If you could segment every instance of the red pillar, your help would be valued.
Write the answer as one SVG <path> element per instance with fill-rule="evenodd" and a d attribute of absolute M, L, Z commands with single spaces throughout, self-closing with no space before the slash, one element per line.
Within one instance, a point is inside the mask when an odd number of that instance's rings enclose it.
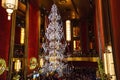
<path fill-rule="evenodd" d="M 39 30 L 38 30 L 40 26 L 39 25 L 40 21 L 39 23 L 39 15 L 40 15 L 38 6 L 35 4 L 34 4 L 33 0 L 30 0 L 29 11 L 29 22 L 28 35 L 28 67 L 30 64 L 30 60 L 32 57 L 36 57 L 37 59 L 38 55 L 38 39 L 39 35 L 38 37 L 39 32 L 38 34 Z M 28 74 L 29 72 L 30 70 L 28 70 Z M 29 67 L 27 68 L 29 69 Z"/>
<path fill-rule="evenodd" d="M 96 0 L 95 5 L 96 3 L 95 12 L 95 27 L 96 33 L 95 31 L 96 36 L 95 34 L 96 38 L 96 43 L 97 51 L 100 55 L 102 58 L 102 53 L 106 52 L 105 51 L 105 47 L 104 36 L 104 32 L 103 27 L 106 27 L 104 26 L 103 25 L 103 18 L 102 5 L 101 0 Z M 100 44 L 99 42 L 100 39 Z M 100 48 L 101 48 L 101 49 L 100 50 Z M 100 53 L 100 51 L 101 51 L 101 52 Z"/>
<path fill-rule="evenodd" d="M 113 52 L 114 56 L 115 64 L 116 71 L 117 79 L 120 80 L 120 9 L 119 11 L 120 5 L 120 0 L 110 0 L 110 12 L 111 10 L 110 14 L 111 12 L 111 17 L 112 31 L 112 36 L 113 40 L 112 38 L 113 42 L 113 50 L 114 54 Z"/>
<path fill-rule="evenodd" d="M 1 0 L 0 2 L 0 58 L 4 59 L 6 62 L 7 67 L 8 67 L 8 63 L 9 59 L 8 61 L 9 54 L 10 40 L 10 35 L 11 25 L 11 21 L 8 21 L 7 18 L 7 13 L 5 9 L 1 7 Z M 0 76 L 0 80 L 7 80 L 7 71 L 6 71 L 1 75 Z"/>

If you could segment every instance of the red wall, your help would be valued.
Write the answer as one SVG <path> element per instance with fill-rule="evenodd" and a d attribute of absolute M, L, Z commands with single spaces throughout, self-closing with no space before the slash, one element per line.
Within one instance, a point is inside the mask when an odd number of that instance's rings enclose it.
<path fill-rule="evenodd" d="M 15 29 L 15 44 L 20 44 L 20 39 L 21 31 L 21 27 L 16 26 Z"/>
<path fill-rule="evenodd" d="M 39 32 L 38 34 L 39 30 L 38 32 L 39 27 L 40 27 L 38 23 L 40 22 L 38 22 L 39 20 L 39 14 L 40 16 L 39 10 L 36 4 L 34 4 L 33 0 L 30 0 L 30 4 L 29 8 L 30 6 L 29 11 L 29 26 L 28 31 L 29 29 L 28 34 L 28 66 L 29 64 L 31 56 L 32 57 L 36 57 L 37 59 L 38 55 L 38 36 Z M 28 74 L 29 72 L 31 70 L 28 70 Z"/>
<path fill-rule="evenodd" d="M 120 0 L 110 0 L 110 5 L 111 17 L 112 31 L 113 37 L 113 41 L 114 55 L 115 59 L 114 57 L 115 63 L 115 64 L 117 75 L 118 80 L 120 80 L 120 8 L 119 10 L 120 6 Z"/>
<path fill-rule="evenodd" d="M 86 45 L 88 45 L 87 41 L 88 37 L 87 34 L 88 36 L 87 31 L 87 26 L 88 28 L 87 23 L 87 21 L 83 20 L 85 21 L 82 21 L 80 27 L 81 25 L 81 40 L 82 48 L 82 52 L 83 54 L 87 54 L 88 52 L 88 46 Z"/>
<path fill-rule="evenodd" d="M 6 10 L 1 7 L 1 0 L 0 1 L 0 58 L 6 59 L 5 60 L 8 68 L 8 58 L 9 54 L 10 40 L 10 31 L 11 25 L 11 21 L 8 21 L 7 19 L 7 15 Z M 0 75 L 0 80 L 7 80 L 6 77 L 7 75 L 7 71 L 5 71 L 4 74 Z"/>

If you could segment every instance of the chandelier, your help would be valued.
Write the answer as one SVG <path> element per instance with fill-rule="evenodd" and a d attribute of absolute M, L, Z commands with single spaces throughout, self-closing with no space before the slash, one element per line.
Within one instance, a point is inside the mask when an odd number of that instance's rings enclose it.
<path fill-rule="evenodd" d="M 49 24 L 46 30 L 45 35 L 46 38 L 44 44 L 43 42 L 42 46 L 44 50 L 45 55 L 44 58 L 45 63 L 44 64 L 42 67 L 41 72 L 45 74 L 53 72 L 57 72 L 59 75 L 60 76 L 64 75 L 63 74 L 63 69 L 66 68 L 67 65 L 63 62 L 64 60 L 63 61 L 64 57 L 64 52 L 67 44 L 66 43 L 64 36 L 63 27 L 62 28 L 63 24 L 62 26 L 61 16 L 58 14 L 58 10 L 56 5 L 54 4 L 53 3 L 51 10 L 51 11 L 48 17 L 49 21 Z"/>
<path fill-rule="evenodd" d="M 11 15 L 13 12 L 13 11 L 17 9 L 18 5 L 18 0 L 2 0 L 2 7 L 6 9 L 6 11 L 8 14 L 8 20 L 11 20 Z"/>

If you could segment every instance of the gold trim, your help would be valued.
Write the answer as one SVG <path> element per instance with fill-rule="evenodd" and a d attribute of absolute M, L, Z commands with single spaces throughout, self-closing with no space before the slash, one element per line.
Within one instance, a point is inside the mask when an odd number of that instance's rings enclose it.
<path fill-rule="evenodd" d="M 33 70 L 34 69 L 36 68 L 38 63 L 37 62 L 37 58 L 33 57 L 30 59 L 30 65 L 29 69 Z"/>
<path fill-rule="evenodd" d="M 6 69 L 6 61 L 4 59 L 0 58 L 0 75 L 2 75 Z"/>
<path fill-rule="evenodd" d="M 98 57 L 69 57 L 65 59 L 68 61 L 88 61 L 93 62 L 97 62 Z"/>

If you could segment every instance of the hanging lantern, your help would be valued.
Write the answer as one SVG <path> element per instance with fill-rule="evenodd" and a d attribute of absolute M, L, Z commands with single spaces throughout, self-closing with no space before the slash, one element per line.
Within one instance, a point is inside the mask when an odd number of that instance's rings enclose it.
<path fill-rule="evenodd" d="M 66 39 L 67 41 L 71 41 L 71 21 L 70 20 L 66 20 Z"/>
<path fill-rule="evenodd" d="M 40 65 L 39 63 L 40 67 L 43 67 L 44 63 L 44 59 L 42 57 L 40 60 Z"/>
<path fill-rule="evenodd" d="M 25 28 L 21 28 L 20 42 L 22 44 L 24 44 L 24 39 L 25 41 L 24 37 L 25 39 Z"/>
<path fill-rule="evenodd" d="M 112 53 L 112 47 L 113 46 L 109 45 L 107 47 L 108 52 L 111 53 Z"/>
<path fill-rule="evenodd" d="M 13 12 L 13 11 L 17 9 L 18 5 L 18 0 L 2 0 L 2 7 L 5 8 L 8 14 L 8 20 L 11 20 L 11 15 Z"/>
<path fill-rule="evenodd" d="M 14 65 L 14 69 L 18 72 L 20 71 L 21 67 L 21 61 L 19 59 L 15 61 Z"/>

